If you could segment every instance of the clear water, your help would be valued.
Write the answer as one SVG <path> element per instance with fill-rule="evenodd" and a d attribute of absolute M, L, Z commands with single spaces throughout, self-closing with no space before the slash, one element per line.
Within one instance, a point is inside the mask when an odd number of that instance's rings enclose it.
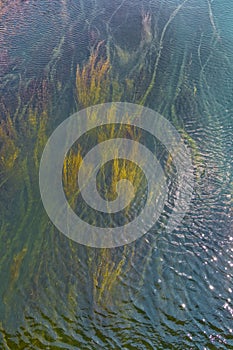
<path fill-rule="evenodd" d="M 1 1 L 1 71 L 2 91 L 1 95 L 0 172 L 0 235 L 1 239 L 0 272 L 0 349 L 233 349 L 233 240 L 232 207 L 233 172 L 232 168 L 233 84 L 233 5 L 231 1 L 186 0 L 178 12 L 174 12 L 182 2 L 177 0 L 123 1 L 88 0 L 24 1 Z M 163 220 L 171 211 L 172 198 L 167 204 L 157 226 L 151 229 L 149 233 L 128 246 L 112 249 L 87 248 L 69 240 L 55 228 L 44 211 L 39 192 L 37 167 L 43 147 L 49 135 L 59 123 L 81 107 L 76 97 L 75 78 L 77 64 L 84 65 L 88 60 L 91 51 L 101 40 L 110 59 L 112 78 L 124 84 L 127 78 L 135 83 L 122 96 L 110 95 L 108 101 L 124 101 L 139 103 L 145 97 L 143 104 L 159 112 L 185 133 L 192 154 L 195 171 L 195 186 L 191 206 L 181 225 L 169 235 L 163 228 Z M 151 27 L 142 27 L 143 14 L 151 15 Z M 37 119 L 28 119 L 30 109 L 36 112 Z M 45 134 L 41 120 L 48 119 Z M 39 118 L 44 109 L 47 117 Z M 152 87 L 147 96 L 146 87 Z M 156 78 L 151 79 L 156 68 Z"/>

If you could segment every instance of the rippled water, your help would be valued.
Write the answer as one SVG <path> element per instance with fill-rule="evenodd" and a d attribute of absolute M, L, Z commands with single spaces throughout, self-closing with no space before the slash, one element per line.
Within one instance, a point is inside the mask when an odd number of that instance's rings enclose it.
<path fill-rule="evenodd" d="M 231 1 L 189 0 L 183 2 L 178 0 L 124 1 L 87 0 L 23 1 L 1 1 L 2 32 L 0 57 L 2 81 L 0 139 L 0 232 L 1 242 L 0 273 L 0 349 L 233 349 L 233 277 L 232 172 L 233 60 L 233 6 Z M 104 40 L 99 53 L 110 58 L 111 80 L 130 87 L 122 94 L 117 90 L 103 102 L 124 101 L 143 104 L 162 114 L 181 132 L 192 154 L 195 177 L 195 183 L 191 205 L 182 223 L 171 233 L 165 232 L 166 219 L 174 209 L 175 191 L 171 192 L 158 223 L 144 236 L 127 246 L 111 249 L 97 249 L 83 246 L 71 241 L 59 232 L 50 221 L 41 202 L 38 183 L 38 164 L 46 139 L 60 122 L 82 107 L 76 96 L 75 78 L 77 65 L 83 66 L 98 43 Z M 163 148 L 158 149 L 163 164 Z"/>

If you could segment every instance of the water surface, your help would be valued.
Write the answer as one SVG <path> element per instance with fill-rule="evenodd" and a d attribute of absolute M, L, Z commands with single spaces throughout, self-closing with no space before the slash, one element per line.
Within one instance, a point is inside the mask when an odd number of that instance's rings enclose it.
<path fill-rule="evenodd" d="M 233 279 L 232 172 L 233 60 L 233 6 L 231 1 L 169 0 L 78 1 L 72 0 L 30 1 L 1 1 L 0 8 L 2 23 L 1 51 L 0 55 L 2 88 L 1 101 L 0 156 L 0 235 L 1 239 L 0 276 L 0 349 L 233 349 Z M 42 150 L 51 132 L 69 115 L 85 107 L 77 97 L 76 82 L 76 68 L 83 68 L 98 45 L 102 41 L 98 54 L 111 65 L 108 95 L 100 95 L 98 102 L 124 101 L 143 104 L 162 114 L 181 132 L 192 153 L 195 177 L 195 185 L 191 205 L 182 223 L 171 233 L 165 233 L 166 219 L 174 208 L 175 176 L 170 173 L 170 194 L 158 223 L 144 236 L 128 246 L 112 249 L 93 249 L 72 242 L 56 229 L 50 221 L 41 202 L 38 183 L 38 168 Z M 156 148 L 164 170 L 168 164 L 164 148 L 158 144 Z M 89 134 L 89 144 L 93 142 Z M 147 139 L 148 145 L 154 143 Z"/>

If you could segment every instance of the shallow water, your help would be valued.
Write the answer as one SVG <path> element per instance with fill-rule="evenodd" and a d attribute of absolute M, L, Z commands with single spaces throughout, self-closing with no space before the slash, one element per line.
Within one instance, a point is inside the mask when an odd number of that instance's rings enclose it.
<path fill-rule="evenodd" d="M 89 1 L 62 0 L 61 1 L 29 1 L 1 2 L 0 12 L 3 18 L 1 48 L 2 84 L 0 146 L 1 157 L 0 168 L 1 251 L 0 266 L 0 344 L 2 349 L 233 349 L 233 277 L 232 172 L 233 82 L 233 2 L 187 0 L 172 18 L 181 1 L 107 1 L 103 0 Z M 41 202 L 38 181 L 38 166 L 44 145 L 52 131 L 71 114 L 83 107 L 77 99 L 75 83 L 76 67 L 88 61 L 91 51 L 104 39 L 99 55 L 110 56 L 112 80 L 131 88 L 108 96 L 104 102 L 123 101 L 143 104 L 162 114 L 182 133 L 192 154 L 195 183 L 191 205 L 182 222 L 172 233 L 165 232 L 166 219 L 174 209 L 175 176 L 170 174 L 170 193 L 158 223 L 144 236 L 127 246 L 110 249 L 97 249 L 83 246 L 70 240 L 57 230 L 48 217 Z M 166 164 L 163 147 L 157 146 L 164 169 Z M 143 15 L 151 15 L 151 25 L 142 25 Z M 149 138 L 147 144 L 152 147 Z"/>

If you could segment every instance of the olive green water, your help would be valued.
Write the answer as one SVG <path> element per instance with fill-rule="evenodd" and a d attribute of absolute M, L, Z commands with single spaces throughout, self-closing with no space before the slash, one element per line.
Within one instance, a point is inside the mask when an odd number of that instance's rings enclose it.
<path fill-rule="evenodd" d="M 1 1 L 1 54 L 0 187 L 0 349 L 233 349 L 233 237 L 232 210 L 233 172 L 232 168 L 233 84 L 233 8 L 231 1 L 178 0 L 124 1 L 87 0 L 29 1 Z M 175 194 L 175 177 L 171 176 L 170 194 L 158 223 L 144 236 L 128 246 L 111 249 L 98 249 L 82 246 L 69 240 L 53 226 L 44 209 L 40 197 L 38 181 L 39 163 L 43 148 L 51 132 L 66 118 L 83 107 L 78 97 L 75 79 L 77 65 L 84 67 L 92 52 L 102 40 L 98 55 L 109 60 L 111 66 L 107 94 L 99 96 L 99 102 L 126 101 L 145 105 L 162 114 L 181 132 L 192 154 L 195 177 L 195 184 L 191 205 L 182 223 L 170 234 L 166 233 L 166 220 L 174 208 Z M 157 145 L 162 165 L 167 172 L 170 164 L 163 155 L 164 147 Z"/>

